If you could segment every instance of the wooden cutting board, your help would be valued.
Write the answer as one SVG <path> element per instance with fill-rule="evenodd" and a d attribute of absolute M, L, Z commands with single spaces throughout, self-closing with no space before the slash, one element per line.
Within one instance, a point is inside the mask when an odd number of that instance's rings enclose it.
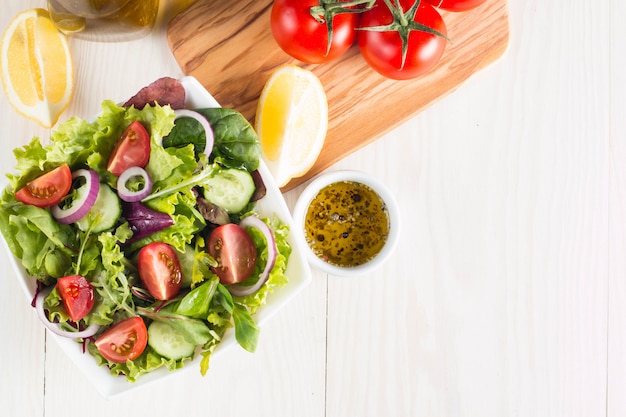
<path fill-rule="evenodd" d="M 168 44 L 184 73 L 196 77 L 222 106 L 237 109 L 253 124 L 258 99 L 266 81 L 277 67 L 287 64 L 296 64 L 313 71 L 320 79 L 325 88 L 329 105 L 329 126 L 325 144 L 316 163 L 305 176 L 292 180 L 282 191 L 287 190 L 305 181 L 347 155 L 371 142 L 418 113 L 436 100 L 453 91 L 472 75 L 500 57 L 507 48 L 509 36 L 507 0 L 489 0 L 474 10 L 459 13 L 441 12 L 451 41 L 438 65 L 428 73 L 414 80 L 398 81 L 387 79 L 370 69 L 359 53 L 358 46 L 353 46 L 340 60 L 318 65 L 306 65 L 295 60 L 282 51 L 273 39 L 270 27 L 271 0 L 198 0 L 194 5 L 172 19 L 167 28 Z"/>

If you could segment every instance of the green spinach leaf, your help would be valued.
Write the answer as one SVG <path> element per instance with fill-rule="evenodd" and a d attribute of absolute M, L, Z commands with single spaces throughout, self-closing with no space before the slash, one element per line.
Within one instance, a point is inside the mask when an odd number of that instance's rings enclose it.
<path fill-rule="evenodd" d="M 205 108 L 195 110 L 208 120 L 214 132 L 215 142 L 211 160 L 218 158 L 223 165 L 229 168 L 243 168 L 251 172 L 259 167 L 261 155 L 261 147 L 259 139 L 251 124 L 245 119 L 241 113 L 233 109 L 221 108 Z M 175 126 L 164 140 L 162 145 L 180 147 L 193 143 L 197 153 L 203 152 L 206 141 L 205 133 L 198 122 L 189 118 L 181 118 L 176 121 Z"/>

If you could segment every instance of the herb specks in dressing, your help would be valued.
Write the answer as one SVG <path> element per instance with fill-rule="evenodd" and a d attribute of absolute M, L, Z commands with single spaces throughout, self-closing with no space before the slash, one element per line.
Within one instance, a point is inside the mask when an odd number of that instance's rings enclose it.
<path fill-rule="evenodd" d="M 389 233 L 389 217 L 387 208 L 384 202 L 376 192 L 366 185 L 355 181 L 341 181 L 326 186 L 315 196 L 308 208 L 305 219 L 305 235 L 307 242 L 315 254 L 324 261 L 336 266 L 345 267 L 353 267 L 364 264 L 372 259 L 380 252 L 386 241 Z"/>

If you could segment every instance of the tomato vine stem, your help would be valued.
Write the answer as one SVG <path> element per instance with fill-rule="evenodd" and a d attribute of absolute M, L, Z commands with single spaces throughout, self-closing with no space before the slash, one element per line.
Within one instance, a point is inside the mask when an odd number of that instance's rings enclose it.
<path fill-rule="evenodd" d="M 424 24 L 415 21 L 415 17 L 419 6 L 422 0 L 416 0 L 410 8 L 405 13 L 403 10 L 399 0 L 395 0 L 395 6 L 391 0 L 383 0 L 393 17 L 393 22 L 387 25 L 357 28 L 357 30 L 365 30 L 381 32 L 388 32 L 393 31 L 398 32 L 401 39 L 402 51 L 402 57 L 400 70 L 404 69 L 408 47 L 408 41 L 411 31 L 420 31 L 432 34 L 443 38 L 450 42 L 450 40 L 446 35 Z"/>
<path fill-rule="evenodd" d="M 351 0 L 347 1 L 327 0 L 319 0 L 319 4 L 310 8 L 310 14 L 318 23 L 326 25 L 328 37 L 326 55 L 329 54 L 332 42 L 333 32 L 332 24 L 334 17 L 339 14 L 350 13 L 359 13 L 371 9 L 376 1 L 374 0 Z"/>

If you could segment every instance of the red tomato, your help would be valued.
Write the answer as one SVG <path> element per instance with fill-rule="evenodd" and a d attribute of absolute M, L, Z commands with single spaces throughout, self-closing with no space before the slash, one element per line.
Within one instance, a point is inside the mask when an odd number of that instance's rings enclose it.
<path fill-rule="evenodd" d="M 78 322 L 90 312 L 94 303 L 94 289 L 90 282 L 84 277 L 77 275 L 67 276 L 58 279 L 56 286 L 62 299 L 64 305 L 70 317 L 74 322 Z"/>
<path fill-rule="evenodd" d="M 150 138 L 148 132 L 139 121 L 133 121 L 127 128 L 117 142 L 109 159 L 107 166 L 108 171 L 117 176 L 127 169 L 133 166 L 145 167 L 149 160 L 150 154 Z"/>
<path fill-rule="evenodd" d="M 218 262 L 218 266 L 212 268 L 213 272 L 218 276 L 223 284 L 232 284 L 244 281 L 251 276 L 254 271 L 257 257 L 256 248 L 250 235 L 241 226 L 234 224 L 227 224 L 218 227 L 212 231 L 209 237 L 207 249 L 210 254 Z"/>
<path fill-rule="evenodd" d="M 485 2 L 487 0 L 426 0 L 434 6 L 438 8 L 450 11 L 459 12 L 466 11 L 477 7 Z"/>
<path fill-rule="evenodd" d="M 274 38 L 278 44 L 286 53 L 295 58 L 306 63 L 316 64 L 330 61 L 344 54 L 354 42 L 356 36 L 355 29 L 359 18 L 357 13 L 344 13 L 322 16 L 322 22 L 316 20 L 311 13 L 311 7 L 321 7 L 325 2 L 318 0 L 274 0 L 271 12 L 271 28 Z M 329 32 L 326 23 L 326 19 L 332 21 L 332 35 L 329 49 Z"/>
<path fill-rule="evenodd" d="M 120 363 L 124 363 L 128 360 L 133 360 L 140 356 L 147 344 L 147 329 L 142 317 L 135 316 L 121 321 L 109 328 L 94 342 L 101 355 L 111 362 Z"/>
<path fill-rule="evenodd" d="M 389 8 L 383 0 L 377 0 L 373 8 L 361 14 L 361 28 L 389 26 L 390 30 L 381 31 L 375 30 L 360 30 L 358 36 L 358 42 L 362 55 L 371 67 L 384 76 L 389 78 L 401 80 L 415 78 L 431 70 L 439 61 L 445 49 L 447 41 L 447 32 L 445 24 L 442 18 L 435 8 L 425 1 L 415 0 L 399 0 L 391 4 L 395 7 L 399 4 L 407 19 L 405 24 L 395 19 Z M 417 1 L 419 5 L 412 19 L 410 11 Z M 403 42 L 402 33 L 406 33 L 406 38 Z"/>
<path fill-rule="evenodd" d="M 138 264 L 139 276 L 149 293 L 155 298 L 159 300 L 168 300 L 174 297 L 180 290 L 182 283 L 182 270 L 177 256 L 174 250 L 170 246 L 165 243 L 159 242 L 153 242 L 144 247 L 139 251 L 138 258 Z"/>
<path fill-rule="evenodd" d="M 69 192 L 72 184 L 72 174 L 68 165 L 64 164 L 42 175 L 30 182 L 15 193 L 16 198 L 25 204 L 33 205 L 39 207 L 50 207 L 60 202 L 63 197 Z"/>

